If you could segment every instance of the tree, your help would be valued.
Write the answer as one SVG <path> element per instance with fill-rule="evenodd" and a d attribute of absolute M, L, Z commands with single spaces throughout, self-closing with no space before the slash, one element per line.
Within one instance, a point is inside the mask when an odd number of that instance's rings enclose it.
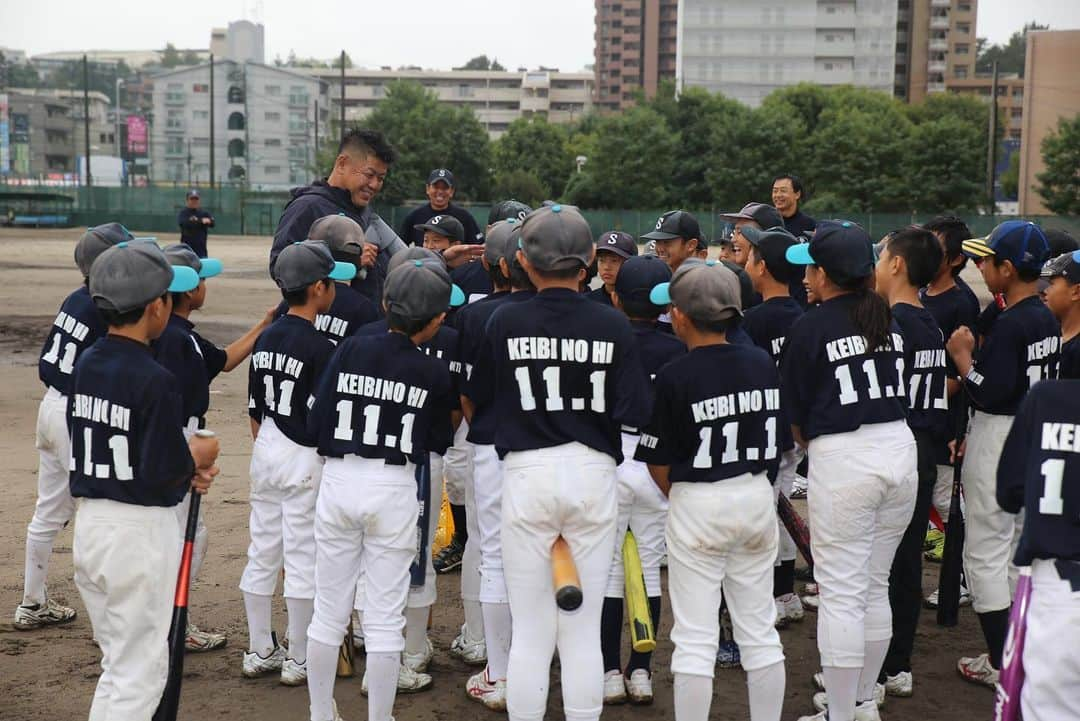
<path fill-rule="evenodd" d="M 1026 36 L 1029 31 L 1049 29 L 1049 25 L 1040 25 L 1036 22 L 1025 23 L 1022 30 L 1013 33 L 1006 45 L 987 45 L 979 51 L 976 63 L 976 72 L 992 72 L 994 62 L 998 62 L 998 69 L 1000 73 L 1014 73 L 1023 77 L 1026 54 Z"/>
<path fill-rule="evenodd" d="M 1019 163 L 1020 153 L 1015 151 L 1010 154 L 1008 168 L 1001 174 L 1000 179 L 1002 194 L 1007 198 L 1014 200 L 1018 199 L 1019 183 Z"/>
<path fill-rule="evenodd" d="M 182 59 L 179 52 L 172 43 L 167 43 L 166 48 L 162 51 L 161 62 L 162 67 L 167 68 L 173 68 L 182 64 Z"/>
<path fill-rule="evenodd" d="M 911 152 L 905 153 L 900 175 L 908 191 L 908 209 L 926 214 L 975 209 L 985 201 L 985 129 L 978 124 L 972 124 L 955 115 L 949 115 L 912 126 L 909 138 Z"/>
<path fill-rule="evenodd" d="M 10 62 L 0 50 L 0 88 L 14 87 L 19 88 L 37 88 L 40 84 L 40 79 L 35 68 L 29 63 Z"/>
<path fill-rule="evenodd" d="M 485 54 L 471 58 L 464 66 L 454 68 L 454 70 L 476 70 L 483 71 L 487 70 L 496 71 L 505 71 L 505 67 L 500 64 L 495 58 L 489 59 Z"/>
<path fill-rule="evenodd" d="M 189 49 L 184 51 L 182 58 L 181 64 L 188 66 L 200 64 L 201 61 L 197 52 Z"/>
<path fill-rule="evenodd" d="M 1040 144 L 1045 170 L 1037 175 L 1036 192 L 1041 196 L 1046 207 L 1054 213 L 1062 215 L 1073 215 L 1080 214 L 1080 126 L 1080 114 L 1070 119 L 1063 118 L 1059 120 L 1056 132 L 1047 135 Z"/>
<path fill-rule="evenodd" d="M 545 200 L 554 197 L 547 190 L 541 180 L 533 173 L 524 169 L 515 169 L 496 174 L 492 190 L 492 200 L 499 200 L 512 198 L 533 206 L 537 206 Z"/>
<path fill-rule="evenodd" d="M 353 63 L 348 53 L 340 53 L 335 56 L 330 66 L 331 68 L 340 69 L 342 66 L 342 56 L 344 59 L 344 65 L 345 69 L 349 69 L 353 67 Z"/>
<path fill-rule="evenodd" d="M 539 185 L 539 200 L 559 197 L 565 188 L 568 178 L 575 168 L 574 157 L 569 150 L 568 133 L 564 127 L 547 122 L 545 118 L 535 117 L 530 119 L 520 118 L 510 124 L 505 134 L 495 143 L 493 148 L 494 170 L 497 177 L 507 178 L 517 171 L 523 171 L 534 179 Z M 503 196 L 497 192 L 495 198 L 519 196 L 513 195 Z"/>

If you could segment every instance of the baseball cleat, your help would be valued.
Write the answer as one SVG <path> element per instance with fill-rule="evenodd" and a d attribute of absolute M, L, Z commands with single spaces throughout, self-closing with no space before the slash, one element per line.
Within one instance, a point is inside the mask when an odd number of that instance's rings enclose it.
<path fill-rule="evenodd" d="M 605 672 L 604 676 L 603 693 L 603 705 L 609 705 L 621 704 L 626 701 L 627 697 L 625 682 L 622 672 L 617 669 Z"/>
<path fill-rule="evenodd" d="M 43 603 L 28 605 L 19 605 L 16 609 L 14 616 L 14 627 L 19 630 L 31 630 L 47 626 L 67 623 L 75 619 L 77 615 L 75 609 L 62 605 L 47 597 Z"/>
<path fill-rule="evenodd" d="M 934 590 L 923 602 L 924 607 L 931 610 L 937 609 L 939 605 L 939 590 Z M 966 587 L 962 585 L 960 588 L 959 605 L 961 607 L 971 605 L 971 600 L 970 593 Z"/>
<path fill-rule="evenodd" d="M 798 597 L 793 593 L 789 593 L 775 598 L 777 610 L 777 617 L 776 628 L 784 628 L 791 623 L 796 623 L 801 622 L 804 618 L 805 614 L 803 606 Z"/>
<path fill-rule="evenodd" d="M 818 583 L 808 583 L 803 586 L 803 595 L 799 598 L 805 610 L 817 612 L 820 602 Z"/>
<path fill-rule="evenodd" d="M 999 670 L 992 667 L 987 652 L 974 657 L 962 657 L 957 664 L 957 670 L 964 679 L 971 682 L 994 688 L 999 681 Z"/>
<path fill-rule="evenodd" d="M 933 548 L 944 540 L 945 535 L 944 532 L 935 528 L 931 528 L 927 532 L 924 539 L 923 550 L 927 551 Z"/>
<path fill-rule="evenodd" d="M 792 489 L 789 498 L 796 499 L 801 499 L 806 498 L 808 486 L 808 481 L 806 477 L 796 474 L 792 485 Z"/>
<path fill-rule="evenodd" d="M 276 646 L 268 657 L 262 657 L 255 652 L 247 651 L 243 652 L 242 667 L 242 676 L 246 678 L 255 678 L 282 671 L 285 658 L 285 652 L 280 646 Z"/>
<path fill-rule="evenodd" d="M 741 667 L 741 657 L 738 645 L 732 640 L 722 640 L 719 644 L 716 658 L 717 664 L 720 668 L 737 668 Z"/>
<path fill-rule="evenodd" d="M 418 673 L 410 669 L 406 666 L 402 664 L 399 668 L 397 683 L 397 693 L 402 694 L 414 693 L 426 690 L 432 687 L 433 683 L 431 676 L 425 673 Z M 361 682 L 361 694 L 366 697 L 368 693 L 366 670 Z"/>
<path fill-rule="evenodd" d="M 929 549 L 924 552 L 923 556 L 925 560 L 936 563 L 941 563 L 943 555 L 945 540 L 944 533 L 941 537 L 934 542 Z"/>
<path fill-rule="evenodd" d="M 427 670 L 434 653 L 433 645 L 429 638 L 425 643 L 425 649 L 421 653 L 413 654 L 404 651 L 402 663 L 414 672 L 422 673 Z"/>
<path fill-rule="evenodd" d="M 466 692 L 469 698 L 482 704 L 489 709 L 497 711 L 506 711 L 506 683 L 505 679 L 493 681 L 489 679 L 486 669 L 470 677 L 466 685 Z"/>
<path fill-rule="evenodd" d="M 460 634 L 452 641 L 449 651 L 452 656 L 471 666 L 481 666 L 487 664 L 486 644 L 484 640 L 472 642 L 466 641 L 466 626 L 462 625 Z"/>
<path fill-rule="evenodd" d="M 881 721 L 878 706 L 874 700 L 868 700 L 856 704 L 854 716 L 854 721 Z M 823 714 L 822 718 L 828 719 L 828 701 L 826 692 L 821 692 L 814 695 L 812 702 L 816 710 Z M 808 718 L 819 718 L 817 716 Z"/>
<path fill-rule="evenodd" d="M 653 692 L 650 673 L 644 669 L 635 669 L 626 680 L 626 692 L 631 704 L 638 705 L 647 705 L 653 703 Z"/>
<path fill-rule="evenodd" d="M 434 570 L 438 573 L 446 573 L 460 567 L 464 551 L 464 545 L 455 536 L 448 545 L 443 548 L 439 552 L 432 560 Z"/>
<path fill-rule="evenodd" d="M 225 634 L 200 630 L 195 624 L 188 622 L 186 629 L 185 648 L 186 652 L 203 652 L 215 650 L 222 648 L 227 645 L 227 638 Z"/>
<path fill-rule="evenodd" d="M 881 683 L 877 683 L 874 688 L 873 695 L 873 699 L 878 707 L 883 706 L 885 702 L 886 692 L 885 686 Z M 813 674 L 813 685 L 822 692 L 826 691 L 824 676 L 823 672 L 817 672 Z M 818 710 L 822 710 L 820 707 Z"/>
<path fill-rule="evenodd" d="M 282 663 L 280 683 L 287 686 L 298 686 L 305 685 L 307 681 L 307 676 L 306 661 L 302 663 L 296 661 L 290 658 L 286 657 Z"/>
<path fill-rule="evenodd" d="M 886 675 L 884 686 L 886 694 L 890 696 L 901 697 L 911 697 L 913 694 L 913 674 L 909 671 L 902 671 L 894 675 Z"/>

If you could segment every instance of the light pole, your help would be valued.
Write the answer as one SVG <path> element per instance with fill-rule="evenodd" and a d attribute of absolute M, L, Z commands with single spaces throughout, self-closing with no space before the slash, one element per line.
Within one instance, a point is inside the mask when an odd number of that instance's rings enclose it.
<path fill-rule="evenodd" d="M 121 138 L 120 127 L 120 96 L 119 98 L 120 87 L 125 82 L 118 76 L 115 81 L 115 150 L 117 158 L 121 157 L 120 142 Z"/>

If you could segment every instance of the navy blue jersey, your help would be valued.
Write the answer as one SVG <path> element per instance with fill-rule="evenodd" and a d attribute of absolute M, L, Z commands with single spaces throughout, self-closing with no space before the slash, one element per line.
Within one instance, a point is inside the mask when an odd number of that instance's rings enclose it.
<path fill-rule="evenodd" d="M 1004 444 L 997 471 L 997 502 L 1006 512 L 1015 513 L 1023 508 L 1025 512 L 1023 529 L 1014 560 L 1017 566 L 1028 566 L 1034 558 L 1080 561 L 1080 380 L 1063 381 L 1045 381 L 1032 387 L 1020 407 Z"/>
<path fill-rule="evenodd" d="M 536 291 L 524 290 L 511 293 L 497 293 L 479 302 L 466 307 L 460 315 L 461 346 L 464 369 L 461 394 L 474 401 L 473 415 L 469 425 L 467 440 L 476 445 L 491 445 L 495 444 L 496 414 L 495 404 L 489 401 L 477 403 L 471 390 L 471 379 L 480 352 L 492 352 L 490 345 L 485 345 L 487 323 L 496 310 L 504 303 L 519 303 L 528 300 L 536 295 Z"/>
<path fill-rule="evenodd" d="M 183 419 L 184 425 L 192 429 L 204 427 L 203 419 L 209 407 L 209 384 L 223 368 L 227 358 L 225 351 L 217 347 L 194 332 L 194 325 L 188 320 L 173 313 L 160 337 L 151 344 L 155 360 L 175 376 L 182 397 Z"/>
<path fill-rule="evenodd" d="M 89 293 L 87 287 L 83 286 L 70 294 L 63 303 L 46 338 L 39 360 L 39 378 L 47 386 L 55 389 L 63 395 L 69 395 L 71 377 L 77 360 L 96 340 L 106 334 L 107 329 Z"/>
<path fill-rule="evenodd" d="M 778 364 L 785 339 L 790 328 L 804 313 L 803 306 L 794 298 L 786 296 L 772 298 L 745 311 L 741 326 L 753 343 L 767 351 Z"/>
<path fill-rule="evenodd" d="M 696 348 L 665 366 L 655 379 L 656 396 L 651 419 L 642 434 L 634 459 L 653 465 L 670 466 L 670 481 L 675 482 L 713 482 L 747 473 L 768 473 L 771 482 L 775 480 L 783 437 L 789 434 L 780 408 L 780 382 L 777 368 L 766 352 L 757 347 L 725 343 Z"/>
<path fill-rule="evenodd" d="M 1080 334 L 1061 344 L 1061 356 L 1059 370 L 1059 378 L 1064 379 L 1080 379 Z"/>
<path fill-rule="evenodd" d="M 511 294 L 509 290 L 496 292 L 484 298 L 463 307 L 456 316 L 456 329 L 459 335 L 459 355 L 462 365 L 462 387 L 467 383 L 484 335 L 484 330 L 491 315 L 501 304 L 510 298 Z"/>
<path fill-rule="evenodd" d="M 792 326 L 782 351 L 780 369 L 785 407 L 791 423 L 800 428 L 804 439 L 808 441 L 820 435 L 850 432 L 864 425 L 905 419 L 907 408 L 904 381 L 903 339 L 894 321 L 884 347 L 868 350 L 865 338 L 857 332 L 850 318 L 851 310 L 858 301 L 856 294 L 845 294 L 823 302 L 817 309 L 807 313 Z"/>
<path fill-rule="evenodd" d="M 440 360 L 448 367 L 451 377 L 452 386 L 456 396 L 459 391 L 462 372 L 462 365 L 460 355 L 460 337 L 457 330 L 449 326 L 444 322 L 433 337 L 425 343 L 418 346 L 421 351 Z M 359 328 L 357 336 L 376 336 L 388 334 L 389 330 L 386 319 L 382 318 Z"/>
<path fill-rule="evenodd" d="M 271 418 L 283 434 L 298 445 L 312 447 L 316 445 L 316 439 L 308 429 L 309 410 L 315 390 L 334 349 L 334 345 L 315 329 L 314 325 L 305 319 L 295 315 L 286 315 L 273 323 L 260 334 L 254 346 L 249 367 L 248 393 L 249 397 L 249 416 L 261 424 L 265 418 Z"/>
<path fill-rule="evenodd" d="M 71 441 L 70 490 L 74 497 L 103 498 L 135 505 L 172 507 L 179 503 L 189 489 L 194 470 L 194 462 L 182 432 L 182 401 L 175 378 L 155 361 L 148 346 L 120 336 L 105 336 L 84 353 L 76 365 L 71 381 L 67 412 L 67 423 Z"/>
<path fill-rule="evenodd" d="M 336 345 L 343 339 L 352 335 L 361 327 L 379 319 L 380 315 L 374 303 L 349 285 L 341 282 L 336 282 L 335 297 L 327 313 L 317 315 L 314 325 L 320 333 Z M 284 317 L 288 312 L 288 304 L 283 299 L 276 311 L 276 318 Z"/>
<path fill-rule="evenodd" d="M 494 403 L 498 422 L 494 443 L 501 458 L 508 452 L 552 447 L 576 441 L 611 456 L 618 463 L 622 461 L 620 426 L 641 428 L 648 419 L 648 382 L 627 317 L 612 308 L 607 308 L 568 288 L 548 289 L 521 303 L 504 303 L 489 319 L 485 341 L 473 370 L 469 392 L 474 403 Z"/>
<path fill-rule="evenodd" d="M 446 363 L 420 351 L 405 334 L 388 332 L 378 336 L 349 338 L 341 343 L 331 359 L 317 390 L 309 421 L 309 432 L 316 439 L 319 455 L 339 458 L 348 455 L 384 459 L 389 465 L 419 464 L 426 463 L 430 453 L 443 454 L 453 439 L 453 430 L 448 420 L 457 400 Z"/>
<path fill-rule="evenodd" d="M 590 290 L 585 293 L 586 297 L 592 300 L 609 306 L 613 306 L 613 302 L 610 294 L 602 284 L 600 287 Z"/>
<path fill-rule="evenodd" d="M 1031 296 L 1000 312 L 990 328 L 984 343 L 974 354 L 974 364 L 964 381 L 975 407 L 984 412 L 1000 415 L 1014 415 L 1028 389 L 1038 381 L 1057 377 L 1060 354 L 1060 328 L 1055 318 L 1038 296 Z"/>
<path fill-rule="evenodd" d="M 892 307 L 893 318 L 899 327 L 904 341 L 904 381 L 909 404 L 908 424 L 911 429 L 929 432 L 936 438 L 942 438 L 947 432 L 948 404 L 946 381 L 946 354 L 942 333 L 933 316 L 928 310 L 905 303 L 898 303 Z"/>
<path fill-rule="evenodd" d="M 489 274 L 480 261 L 466 263 L 451 270 L 450 274 L 452 282 L 462 289 L 466 298 L 466 302 L 470 304 L 492 293 L 494 289 Z"/>
<path fill-rule="evenodd" d="M 661 368 L 671 361 L 686 354 L 687 349 L 684 343 L 675 336 L 662 330 L 656 321 L 631 320 L 631 326 L 633 330 L 634 340 L 638 348 L 643 369 L 650 380 L 655 379 Z"/>

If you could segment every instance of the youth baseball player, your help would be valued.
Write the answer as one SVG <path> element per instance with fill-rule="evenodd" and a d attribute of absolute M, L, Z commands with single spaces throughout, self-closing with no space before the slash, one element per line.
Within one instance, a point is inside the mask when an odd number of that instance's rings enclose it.
<path fill-rule="evenodd" d="M 603 592 L 615 542 L 614 529 L 617 512 L 614 470 L 621 458 L 620 426 L 641 427 L 647 419 L 647 382 L 628 321 L 619 313 L 589 300 L 578 292 L 578 282 L 595 255 L 591 230 L 576 208 L 552 203 L 530 214 L 523 223 L 517 259 L 539 291 L 535 298 L 498 308 L 487 324 L 485 347 L 474 367 L 470 385 L 474 404 L 493 403 L 496 411 L 495 448 L 503 460 L 502 545 L 505 576 L 513 622 L 507 677 L 507 708 L 511 721 L 542 719 L 547 705 L 549 664 L 556 646 L 559 650 L 564 707 L 568 718 L 583 721 L 598 719 L 602 710 L 603 664 L 598 639 Z M 554 599 L 551 548 L 560 535 L 569 544 L 581 580 L 584 603 L 573 613 L 559 612 Z"/>
<path fill-rule="evenodd" d="M 452 283 L 441 262 L 416 260 L 400 264 L 386 276 L 385 300 L 389 333 L 347 339 L 339 346 L 322 378 L 309 417 L 309 428 L 317 437 L 319 454 L 326 458 L 316 511 L 315 530 L 317 544 L 315 613 L 309 630 L 308 677 L 312 721 L 338 719 L 333 693 L 338 648 L 345 634 L 361 569 L 365 575 L 364 629 L 369 721 L 390 721 L 405 641 L 402 635 L 410 572 L 417 550 L 417 467 L 428 463 L 430 453 L 442 454 L 451 441 L 450 413 L 458 404 L 446 362 L 416 350 L 435 335 L 451 302 Z"/>
<path fill-rule="evenodd" d="M 722 595 L 727 595 L 735 640 L 739 645 L 747 679 L 751 721 L 780 721 L 785 685 L 784 656 L 775 623 L 777 614 L 770 583 L 777 552 L 778 536 L 773 486 L 779 463 L 781 441 L 785 435 L 777 368 L 765 352 L 751 345 L 728 344 L 725 338 L 726 329 L 741 316 L 739 281 L 734 273 L 718 262 L 687 261 L 673 275 L 670 283 L 658 285 L 651 294 L 653 304 L 670 304 L 674 332 L 686 343 L 690 353 L 660 369 L 655 382 L 655 404 L 650 422 L 642 432 L 635 459 L 646 463 L 658 487 L 670 498 L 666 537 L 669 559 L 669 583 L 674 622 L 672 631 L 675 717 L 679 721 L 706 721 L 713 696 L 712 680 L 719 639 L 717 619 Z M 724 373 L 704 373 L 704 369 L 724 368 Z M 728 511 L 739 508 L 737 519 Z"/>
<path fill-rule="evenodd" d="M 1048 282 L 1045 298 L 1046 305 L 1060 322 L 1062 339 L 1059 375 L 1060 379 L 1073 379 L 1080 378 L 1080 251 L 1073 251 L 1062 255 L 1045 265 L 1041 274 Z"/>
<path fill-rule="evenodd" d="M 791 246 L 786 252 L 787 261 L 807 266 L 805 282 L 822 304 L 793 324 L 783 347 L 780 368 L 784 401 L 797 443 L 806 445 L 809 458 L 809 517 L 815 561 L 814 575 L 819 585 L 818 640 L 826 691 L 813 699 L 821 712 L 802 721 L 849 721 L 877 717 L 874 689 L 893 631 L 888 595 L 888 577 L 896 549 L 913 513 L 917 482 L 915 441 L 905 420 L 907 409 L 903 371 L 904 342 L 885 302 L 871 290 L 875 262 L 871 240 L 863 229 L 850 221 L 820 221 L 810 243 Z"/>
<path fill-rule="evenodd" d="M 596 243 L 596 259 L 597 273 L 602 283 L 600 287 L 587 293 L 589 298 L 612 306 L 612 294 L 615 290 L 615 284 L 622 265 L 627 259 L 638 255 L 637 243 L 632 236 L 625 232 L 612 230 L 599 234 Z"/>
<path fill-rule="evenodd" d="M 308 240 L 283 248 L 271 273 L 290 311 L 259 335 L 249 368 L 248 387 L 248 410 L 254 443 L 250 465 L 251 480 L 248 560 L 240 581 L 248 624 L 248 646 L 242 657 L 241 674 L 248 679 L 279 672 L 282 684 L 294 686 L 306 682 L 307 631 L 313 614 L 315 549 L 314 514 L 323 463 L 316 452 L 316 437 L 308 428 L 309 402 L 334 349 L 334 344 L 316 329 L 314 321 L 332 307 L 338 281 L 348 282 L 357 272 L 354 265 L 335 261 L 325 242 Z M 288 615 L 288 654 L 276 642 L 271 623 L 271 600 L 281 569 L 285 568 L 284 593 Z"/>
<path fill-rule="evenodd" d="M 171 292 L 187 292 L 198 286 L 198 276 L 191 268 L 171 267 L 164 253 L 152 242 L 122 241 L 100 254 L 90 270 L 89 293 L 109 332 L 81 355 L 70 380 L 67 422 L 71 437 L 70 486 L 72 496 L 80 499 L 74 530 L 73 557 L 75 581 L 90 618 L 93 634 L 102 651 L 101 671 L 88 717 L 93 718 L 149 719 L 157 707 L 165 685 L 168 662 L 168 637 L 174 588 L 180 560 L 175 507 L 191 487 L 204 494 L 215 475 L 216 442 L 198 437 L 186 442 L 180 428 L 181 400 L 172 375 L 153 360 L 148 343 L 164 330 L 171 312 Z"/>
<path fill-rule="evenodd" d="M 27 530 L 25 555 L 23 600 L 14 613 L 14 627 L 19 630 L 28 630 L 71 621 L 76 617 L 76 611 L 49 598 L 46 588 L 49 562 L 56 535 L 71 519 L 76 509 L 68 486 L 69 438 L 65 415 L 69 402 L 71 377 L 77 360 L 107 330 L 88 290 L 90 270 L 94 260 L 106 250 L 120 242 L 135 240 L 132 234 L 119 223 L 108 223 L 86 230 L 75 246 L 75 261 L 84 279 L 84 285 L 70 294 L 63 302 L 48 334 L 39 358 L 39 378 L 47 389 L 39 407 L 36 430 L 36 446 L 39 452 L 38 491 L 34 514 Z"/>

